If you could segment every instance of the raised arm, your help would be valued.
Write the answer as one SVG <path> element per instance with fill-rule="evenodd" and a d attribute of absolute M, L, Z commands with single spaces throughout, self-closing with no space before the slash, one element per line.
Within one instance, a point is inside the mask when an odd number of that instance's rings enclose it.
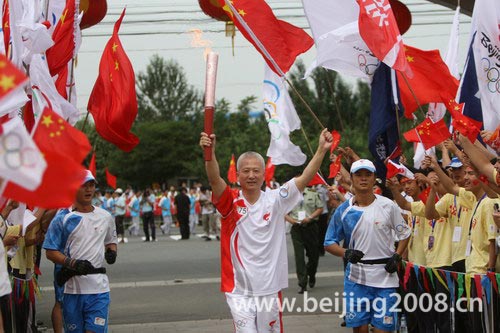
<path fill-rule="evenodd" d="M 300 192 L 303 192 L 308 183 L 310 182 L 319 169 L 326 153 L 330 148 L 332 144 L 333 140 L 331 133 L 330 134 L 326 128 L 320 134 L 318 147 L 313 157 L 304 170 L 300 176 L 295 178 L 295 182 L 297 187 Z"/>
<path fill-rule="evenodd" d="M 215 153 L 216 143 L 216 138 L 215 134 L 211 134 L 209 137 L 206 133 L 202 132 L 200 136 L 200 146 L 202 150 L 206 147 L 212 147 L 212 156 L 211 161 L 205 161 L 205 167 L 209 183 L 212 189 L 213 195 L 215 198 L 219 198 L 221 196 L 227 185 L 223 178 L 220 176 L 220 172 L 219 165 L 217 161 Z"/>
<path fill-rule="evenodd" d="M 407 211 L 411 211 L 411 203 L 402 196 L 399 187 L 398 181 L 396 177 L 392 177 L 394 178 L 388 179 L 386 180 L 386 184 L 389 189 L 390 189 L 394 199 L 398 206 L 402 209 Z"/>
<path fill-rule="evenodd" d="M 436 173 L 439 178 L 440 182 L 443 186 L 445 190 L 449 193 L 456 195 L 458 195 L 460 188 L 459 186 L 455 184 L 452 180 L 441 168 L 437 162 L 435 157 L 431 156 L 428 156 L 424 159 L 429 160 L 430 158 L 429 164 L 431 169 Z"/>
<path fill-rule="evenodd" d="M 488 157 L 466 137 L 462 135 L 459 135 L 459 139 L 464 151 L 469 157 L 471 161 L 480 173 L 486 175 L 491 182 L 496 183 L 496 179 L 493 178 L 494 168 L 488 159 Z"/>

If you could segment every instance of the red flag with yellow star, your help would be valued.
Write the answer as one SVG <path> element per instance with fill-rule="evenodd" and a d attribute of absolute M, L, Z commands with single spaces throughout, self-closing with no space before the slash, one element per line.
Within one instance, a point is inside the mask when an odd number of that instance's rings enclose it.
<path fill-rule="evenodd" d="M 23 202 L 29 205 L 50 209 L 68 207 L 74 202 L 76 193 L 85 177 L 85 168 L 80 164 L 91 148 L 86 135 L 74 128 L 53 111 L 47 108 L 42 113 L 34 133 L 33 138 L 44 157 L 47 164 L 40 186 L 33 191 L 27 190 L 13 183 L 8 183 L 2 196 Z"/>
<path fill-rule="evenodd" d="M 458 104 L 453 100 L 451 100 L 448 105 L 448 109 L 452 117 L 452 127 L 463 135 L 468 137 L 473 144 L 480 132 L 482 126 L 482 122 L 471 118 L 463 114 L 464 103 Z"/>
<path fill-rule="evenodd" d="M 413 72 L 413 78 L 406 77 L 407 83 L 401 73 L 397 72 L 400 94 L 406 117 L 412 119 L 412 113 L 417 110 L 418 104 L 423 105 L 433 102 L 439 102 L 446 103 L 455 97 L 459 86 L 459 82 L 450 72 L 447 66 L 442 59 L 438 50 L 432 50 L 426 51 L 405 45 L 406 58 Z M 407 86 L 410 85 L 411 89 Z"/>
<path fill-rule="evenodd" d="M 86 135 L 84 133 L 73 127 L 55 112 L 49 108 L 45 108 L 41 115 L 37 129 L 34 135 L 34 139 L 40 149 L 44 151 L 48 149 L 56 151 L 78 163 L 82 162 L 91 150 L 91 146 Z"/>
<path fill-rule="evenodd" d="M 302 29 L 286 22 L 277 19 L 271 9 L 264 0 L 219 0 L 219 3 L 232 19 L 237 28 L 249 42 L 253 44 L 258 52 L 260 52 L 271 69 L 282 77 L 289 70 L 298 55 L 307 51 L 313 46 L 314 42 L 312 38 Z"/>
<path fill-rule="evenodd" d="M 130 130 L 137 115 L 137 100 L 135 88 L 135 76 L 132 65 L 123 48 L 118 36 L 118 32 L 125 13 L 125 8 L 115 24 L 113 34 L 104 49 L 99 68 L 99 74 L 89 99 L 88 108 L 94 119 L 96 130 L 104 139 L 112 143 L 122 150 L 128 152 L 132 150 L 140 141 Z"/>
<path fill-rule="evenodd" d="M 52 37 L 55 44 L 46 51 L 46 56 L 49 69 L 51 76 L 54 76 L 58 74 L 67 66 L 68 62 L 72 59 L 75 48 L 75 38 L 74 34 L 75 26 L 75 0 L 67 0 L 66 5 L 54 30 Z"/>
<path fill-rule="evenodd" d="M 22 87 L 24 83 L 26 83 L 28 78 L 25 74 L 12 63 L 10 62 L 4 54 L 0 54 L 0 100 L 18 88 Z"/>
<path fill-rule="evenodd" d="M 403 134 L 405 138 L 408 142 L 421 142 L 425 149 L 429 149 L 442 142 L 450 137 L 450 133 L 443 119 L 442 119 L 435 123 L 434 124 L 430 118 L 426 118 L 422 123 L 416 126 L 417 127 L 408 131 Z"/>
<path fill-rule="evenodd" d="M 231 159 L 227 176 L 229 182 L 234 184 L 235 183 L 237 182 L 237 173 L 236 168 L 235 157 L 233 153 Z"/>

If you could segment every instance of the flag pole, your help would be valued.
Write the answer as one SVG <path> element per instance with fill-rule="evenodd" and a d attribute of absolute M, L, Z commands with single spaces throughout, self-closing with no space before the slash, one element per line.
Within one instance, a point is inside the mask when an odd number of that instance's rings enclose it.
<path fill-rule="evenodd" d="M 255 45 L 262 53 L 272 66 L 270 67 L 274 68 L 274 71 L 286 81 L 297 95 L 306 108 L 308 112 L 312 115 L 314 120 L 317 122 L 321 129 L 324 129 L 325 127 L 314 113 L 311 108 L 291 83 L 286 77 L 284 73 L 262 43 L 257 37 L 252 30 L 241 16 L 237 9 L 236 9 L 231 1 L 225 0 L 225 3 L 228 7 L 232 13 L 238 20 L 245 29 L 255 43 Z"/>
<path fill-rule="evenodd" d="M 306 109 L 311 115 L 316 122 L 320 127 L 323 130 L 325 127 L 316 115 L 312 109 L 302 96 L 297 90 L 291 82 L 284 76 L 283 77 L 284 79 L 292 89 L 299 99 L 303 104 L 306 108 Z"/>
<path fill-rule="evenodd" d="M 329 88 L 330 91 L 335 105 L 335 107 L 339 120 L 341 131 L 344 132 L 344 127 L 343 120 L 340 113 L 340 108 L 335 94 L 333 88 L 332 84 L 328 75 L 329 71 L 327 70 L 329 69 L 323 68 L 324 70 L 327 74 L 326 76 Z"/>
<path fill-rule="evenodd" d="M 401 72 L 400 72 L 405 82 L 417 104 L 419 109 L 422 113 L 424 115 L 424 119 L 426 116 L 425 112 L 423 109 L 416 95 L 407 78 L 405 73 Z"/>

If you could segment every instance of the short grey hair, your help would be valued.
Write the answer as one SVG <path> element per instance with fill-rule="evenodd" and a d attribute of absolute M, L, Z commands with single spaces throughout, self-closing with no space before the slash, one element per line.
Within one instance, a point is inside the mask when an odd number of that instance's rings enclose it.
<path fill-rule="evenodd" d="M 261 164 L 263 171 L 265 168 L 265 162 L 263 157 L 259 153 L 251 151 L 248 151 L 239 156 L 236 166 L 238 171 L 240 170 L 240 167 L 243 160 L 253 158 L 258 159 Z"/>

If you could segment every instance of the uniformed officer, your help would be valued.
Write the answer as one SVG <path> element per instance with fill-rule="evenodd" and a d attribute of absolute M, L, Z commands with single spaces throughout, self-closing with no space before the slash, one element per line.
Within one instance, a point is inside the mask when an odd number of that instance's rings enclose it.
<path fill-rule="evenodd" d="M 314 288 L 316 281 L 316 274 L 319 258 L 319 234 L 318 217 L 322 214 L 324 205 L 319 193 L 313 187 L 306 187 L 303 194 L 303 199 L 300 204 L 295 207 L 285 218 L 287 222 L 292 223 L 291 234 L 294 250 L 297 277 L 299 286 L 298 293 L 301 294 L 306 291 L 308 282 L 310 288 Z M 308 263 L 305 262 L 305 254 L 308 258 Z"/>

